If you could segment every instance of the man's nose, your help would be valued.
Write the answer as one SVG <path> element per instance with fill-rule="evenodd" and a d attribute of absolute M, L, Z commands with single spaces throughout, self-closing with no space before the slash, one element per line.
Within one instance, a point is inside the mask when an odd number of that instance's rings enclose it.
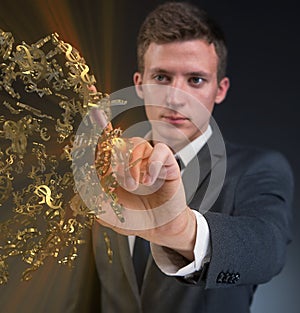
<path fill-rule="evenodd" d="M 185 97 L 186 99 L 185 93 L 183 89 L 183 87 L 181 83 L 176 81 L 169 86 L 168 87 L 166 101 L 167 106 L 173 108 L 178 108 L 184 106 L 185 102 L 186 102 Z"/>

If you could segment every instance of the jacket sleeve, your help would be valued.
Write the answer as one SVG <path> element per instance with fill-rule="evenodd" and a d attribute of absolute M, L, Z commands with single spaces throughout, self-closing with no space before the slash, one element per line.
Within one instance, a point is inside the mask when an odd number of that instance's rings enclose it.
<path fill-rule="evenodd" d="M 205 282 L 206 288 L 229 287 L 235 285 L 248 284 L 255 285 L 269 281 L 272 277 L 279 273 L 284 266 L 287 246 L 291 239 L 292 204 L 293 192 L 294 187 L 292 173 L 288 163 L 281 154 L 272 152 L 261 154 L 255 157 L 250 164 L 242 164 L 245 169 L 234 184 L 232 200 L 232 207 L 230 215 L 219 212 L 208 212 L 204 215 L 209 224 L 211 240 L 211 258 L 205 274 L 200 275 Z"/>

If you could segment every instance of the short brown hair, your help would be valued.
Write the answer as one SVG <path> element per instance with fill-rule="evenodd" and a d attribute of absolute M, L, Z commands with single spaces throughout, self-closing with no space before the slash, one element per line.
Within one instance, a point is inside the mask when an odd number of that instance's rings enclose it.
<path fill-rule="evenodd" d="M 159 44 L 168 43 L 176 41 L 181 41 L 197 39 L 204 39 L 209 43 L 213 43 L 218 57 L 218 72 L 217 74 L 219 82 L 226 74 L 227 56 L 227 48 L 223 32 L 217 24 L 208 16 L 206 12 L 193 5 L 186 2 L 166 2 L 155 9 L 147 16 L 140 28 L 137 40 L 137 47 L 138 69 L 142 74 L 144 70 L 144 55 L 150 44 L 152 42 Z"/>

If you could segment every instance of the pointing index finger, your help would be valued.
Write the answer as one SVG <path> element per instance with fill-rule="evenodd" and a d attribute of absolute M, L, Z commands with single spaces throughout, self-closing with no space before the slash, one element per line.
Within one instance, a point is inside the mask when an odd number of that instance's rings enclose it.
<path fill-rule="evenodd" d="M 148 171 L 146 176 L 143 182 L 145 185 L 154 183 L 157 179 L 161 179 L 172 180 L 176 179 L 180 176 L 180 172 L 173 154 L 170 148 L 166 145 L 162 143 L 157 143 L 154 147 L 151 155 L 148 160 Z"/>

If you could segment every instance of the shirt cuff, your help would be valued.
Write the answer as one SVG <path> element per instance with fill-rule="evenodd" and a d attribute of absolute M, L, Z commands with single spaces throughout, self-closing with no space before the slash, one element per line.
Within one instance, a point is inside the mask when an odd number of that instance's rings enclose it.
<path fill-rule="evenodd" d="M 161 246 L 151 243 L 151 249 L 153 258 L 161 271 L 167 275 L 172 276 L 184 276 L 189 275 L 195 272 L 200 270 L 204 263 L 209 262 L 210 258 L 211 251 L 210 246 L 210 234 L 208 224 L 205 218 L 198 211 L 192 210 L 196 217 L 196 223 L 197 227 L 195 244 L 193 252 L 194 254 L 194 260 L 190 263 L 181 255 L 175 251 L 169 248 Z"/>

